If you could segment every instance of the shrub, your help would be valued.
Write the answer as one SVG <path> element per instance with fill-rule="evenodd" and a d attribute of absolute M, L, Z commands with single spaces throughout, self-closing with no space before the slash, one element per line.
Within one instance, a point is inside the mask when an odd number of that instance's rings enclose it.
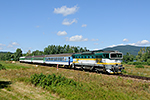
<path fill-rule="evenodd" d="M 147 60 L 147 65 L 150 65 L 150 59 Z"/>
<path fill-rule="evenodd" d="M 142 62 L 142 65 L 148 65 L 147 62 Z"/>
<path fill-rule="evenodd" d="M 6 70 L 6 69 L 1 63 L 0 66 L 0 70 Z"/>
<path fill-rule="evenodd" d="M 67 78 L 60 76 L 62 75 L 56 76 L 55 74 L 49 75 L 47 76 L 41 73 L 42 74 L 37 75 L 39 74 L 35 74 L 31 76 L 31 83 L 35 85 L 35 86 L 38 85 L 43 87 L 43 88 L 47 87 L 45 88 L 50 87 L 62 86 L 63 84 L 63 86 L 70 85 L 75 87 L 79 84 L 78 83 L 71 79 L 67 79 Z"/>
<path fill-rule="evenodd" d="M 133 65 L 141 65 L 143 63 L 141 62 L 133 62 Z"/>
<path fill-rule="evenodd" d="M 135 68 L 144 68 L 144 66 L 140 65 L 136 65 Z"/>
<path fill-rule="evenodd" d="M 121 62 L 121 64 L 126 64 L 126 62 Z"/>
<path fill-rule="evenodd" d="M 128 73 L 124 70 L 122 70 L 122 73 Z"/>
<path fill-rule="evenodd" d="M 134 62 L 129 62 L 126 64 L 130 65 L 133 65 Z"/>

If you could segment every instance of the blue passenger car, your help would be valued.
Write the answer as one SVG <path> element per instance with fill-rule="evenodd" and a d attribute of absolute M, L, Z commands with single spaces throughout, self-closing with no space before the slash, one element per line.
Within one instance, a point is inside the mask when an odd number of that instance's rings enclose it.
<path fill-rule="evenodd" d="M 46 55 L 45 59 L 45 63 L 48 64 L 55 64 L 64 65 L 68 65 L 68 66 L 72 64 L 73 62 L 72 54 L 55 54 L 51 55 Z"/>

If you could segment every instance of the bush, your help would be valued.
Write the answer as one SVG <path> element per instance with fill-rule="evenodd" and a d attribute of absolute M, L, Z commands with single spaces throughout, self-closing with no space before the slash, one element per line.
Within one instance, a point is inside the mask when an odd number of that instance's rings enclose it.
<path fill-rule="evenodd" d="M 147 65 L 150 65 L 150 59 L 147 60 Z"/>
<path fill-rule="evenodd" d="M 141 62 L 133 62 L 133 65 L 141 65 L 143 63 Z"/>
<path fill-rule="evenodd" d="M 122 69 L 122 73 L 127 73 L 127 71 L 123 70 Z"/>
<path fill-rule="evenodd" d="M 69 86 L 68 85 L 76 87 L 78 84 L 78 83 L 71 79 L 67 79 L 67 78 L 60 76 L 62 75 L 56 76 L 55 74 L 49 75 L 47 76 L 41 73 L 42 74 L 37 75 L 39 74 L 35 74 L 31 76 L 31 83 L 35 85 L 36 87 L 38 85 L 43 87 L 44 88 L 50 87 L 63 86 L 61 85 L 65 86 Z"/>
<path fill-rule="evenodd" d="M 1 63 L 0 66 L 0 70 L 6 70 L 6 69 Z"/>
<path fill-rule="evenodd" d="M 142 65 L 148 65 L 148 63 L 146 62 L 142 62 Z"/>
<path fill-rule="evenodd" d="M 135 68 L 144 68 L 144 66 L 140 65 L 136 65 Z"/>
<path fill-rule="evenodd" d="M 133 65 L 134 62 L 129 62 L 126 64 L 130 65 Z"/>
<path fill-rule="evenodd" d="M 126 62 L 121 62 L 121 64 L 126 64 Z"/>

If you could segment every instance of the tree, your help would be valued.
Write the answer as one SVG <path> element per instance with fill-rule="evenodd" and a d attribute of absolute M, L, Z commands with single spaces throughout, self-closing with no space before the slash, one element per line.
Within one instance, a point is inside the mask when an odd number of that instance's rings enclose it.
<path fill-rule="evenodd" d="M 11 58 L 11 53 L 9 52 L 7 52 L 5 56 L 5 60 L 9 60 L 10 62 Z"/>
<path fill-rule="evenodd" d="M 145 48 L 141 48 L 140 51 L 139 50 L 137 57 L 136 55 L 136 60 L 139 62 L 147 62 L 147 61 L 150 57 L 150 50 L 148 46 L 145 50 Z"/>
<path fill-rule="evenodd" d="M 35 50 L 37 51 L 33 51 L 32 54 L 32 56 L 41 55 L 45 54 L 42 52 L 44 51 Z"/>
<path fill-rule="evenodd" d="M 4 53 L 0 53 L 0 60 L 5 60 L 5 54 Z"/>
<path fill-rule="evenodd" d="M 27 56 L 31 56 L 32 52 L 31 54 L 31 50 L 28 50 L 27 54 L 25 55 Z"/>
<path fill-rule="evenodd" d="M 150 65 L 150 59 L 148 59 L 147 62 L 148 65 Z"/>
<path fill-rule="evenodd" d="M 78 47 L 80 46 L 74 47 L 76 46 L 72 46 L 66 45 L 62 46 L 58 45 L 60 46 L 50 45 L 48 47 L 44 48 L 44 53 L 45 55 L 54 54 L 67 53 L 75 53 L 87 51 L 86 47 L 83 48 L 85 49 Z"/>
<path fill-rule="evenodd" d="M 123 56 L 123 59 L 122 60 L 127 63 L 128 62 L 133 62 L 134 58 L 134 55 L 131 55 L 131 54 L 127 52 L 127 54 Z"/>
<path fill-rule="evenodd" d="M 14 59 L 15 61 L 19 61 L 19 57 L 23 56 L 22 55 L 22 51 L 19 47 L 14 54 Z"/>

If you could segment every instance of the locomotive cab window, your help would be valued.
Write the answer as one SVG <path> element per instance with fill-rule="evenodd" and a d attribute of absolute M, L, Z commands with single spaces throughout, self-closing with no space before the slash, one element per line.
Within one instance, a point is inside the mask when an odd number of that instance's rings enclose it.
<path fill-rule="evenodd" d="M 111 56 L 111 58 L 122 58 L 122 54 L 120 53 L 112 53 Z"/>

